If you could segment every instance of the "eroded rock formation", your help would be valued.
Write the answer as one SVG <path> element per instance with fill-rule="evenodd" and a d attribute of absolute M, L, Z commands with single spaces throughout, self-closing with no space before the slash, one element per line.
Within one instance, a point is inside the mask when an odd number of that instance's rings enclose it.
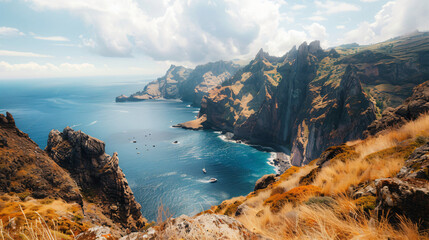
<path fill-rule="evenodd" d="M 132 191 L 129 186 L 124 174 L 118 165 L 118 156 L 115 152 L 112 157 L 105 153 L 105 143 L 80 131 L 75 131 L 69 127 L 60 132 L 54 129 L 50 132 L 46 150 L 50 157 L 63 168 L 67 170 L 80 188 L 84 197 L 90 201 L 95 202 L 103 209 L 103 213 L 114 221 L 119 223 L 125 228 L 135 231 L 139 229 L 145 225 L 146 221 L 142 216 L 140 204 L 136 202 Z"/>

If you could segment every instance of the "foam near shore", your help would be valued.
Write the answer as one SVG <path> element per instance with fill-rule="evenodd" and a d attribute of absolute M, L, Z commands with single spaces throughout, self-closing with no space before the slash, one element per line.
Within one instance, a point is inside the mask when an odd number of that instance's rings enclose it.
<path fill-rule="evenodd" d="M 287 170 L 291 165 L 290 158 L 290 154 L 288 154 L 284 152 L 279 152 L 274 149 L 270 147 L 258 145 L 250 144 L 245 141 L 233 139 L 234 135 L 233 133 L 227 132 L 223 135 L 221 131 L 216 131 L 214 132 L 219 134 L 219 138 L 226 142 L 230 142 L 235 143 L 242 144 L 256 148 L 261 151 L 269 152 L 270 153 L 270 157 L 269 157 L 267 162 L 269 165 L 274 167 L 276 174 L 280 174 Z"/>

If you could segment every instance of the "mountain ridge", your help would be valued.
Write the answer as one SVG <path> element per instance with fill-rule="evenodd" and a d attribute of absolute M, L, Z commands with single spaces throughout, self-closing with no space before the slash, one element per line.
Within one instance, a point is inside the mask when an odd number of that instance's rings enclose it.
<path fill-rule="evenodd" d="M 226 80 L 238 70 L 240 66 L 230 61 L 221 61 L 211 62 L 201 65 L 196 66 L 195 69 L 191 69 L 180 66 L 171 65 L 164 76 L 147 84 L 142 91 L 137 92 L 128 96 L 123 95 L 116 97 L 115 102 L 140 101 L 152 99 L 180 99 L 191 102 L 195 106 L 199 106 L 202 98 L 210 90 L 221 83 Z"/>
<path fill-rule="evenodd" d="M 235 74 L 232 78 L 210 91 L 208 95 L 202 99 L 199 117 L 204 117 L 206 121 L 199 121 L 202 128 L 221 130 L 234 133 L 234 138 L 257 144 L 269 144 L 290 147 L 292 164 L 298 166 L 308 163 L 320 154 L 327 147 L 363 137 L 363 132 L 372 121 L 381 116 L 381 112 L 388 107 L 395 107 L 401 104 L 403 100 L 411 95 L 413 87 L 429 79 L 429 33 L 420 33 L 369 46 L 347 47 L 339 47 L 324 51 L 320 46 L 320 42 L 303 43 L 298 48 L 294 47 L 282 57 L 273 57 L 261 50 L 250 63 Z M 178 126 L 191 125 L 189 122 Z"/>

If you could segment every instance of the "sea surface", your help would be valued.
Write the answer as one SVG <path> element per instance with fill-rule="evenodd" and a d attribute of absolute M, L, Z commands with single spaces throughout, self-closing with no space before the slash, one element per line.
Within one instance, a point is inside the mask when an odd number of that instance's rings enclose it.
<path fill-rule="evenodd" d="M 137 200 L 142 206 L 143 215 L 150 220 L 156 220 L 157 209 L 161 203 L 175 216 L 184 214 L 193 215 L 225 200 L 236 196 L 245 195 L 252 191 L 256 180 L 265 174 L 274 173 L 274 168 L 267 163 L 271 153 L 261 151 L 246 145 L 222 140 L 219 132 L 209 131 L 195 131 L 173 128 L 174 124 L 194 119 L 200 109 L 189 106 L 190 103 L 173 100 L 154 100 L 141 102 L 115 103 L 115 97 L 121 94 L 130 94 L 142 89 L 147 81 L 135 79 L 112 79 L 108 80 L 90 78 L 86 79 L 18 80 L 0 80 L 0 113 L 11 112 L 19 128 L 26 133 L 44 150 L 49 132 L 52 128 L 61 130 L 67 126 L 80 130 L 105 142 L 107 153 L 111 155 L 117 151 L 119 155 L 119 165 L 123 170 Z M 218 183 L 208 183 L 211 177 L 218 178 Z M 203 174 L 202 168 L 206 168 L 208 174 Z"/>

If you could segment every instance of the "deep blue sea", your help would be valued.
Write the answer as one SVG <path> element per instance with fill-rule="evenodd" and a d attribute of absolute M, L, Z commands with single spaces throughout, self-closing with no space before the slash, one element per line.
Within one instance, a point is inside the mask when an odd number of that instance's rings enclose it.
<path fill-rule="evenodd" d="M 62 129 L 68 125 L 106 142 L 106 152 L 111 155 L 114 151 L 119 153 L 119 165 L 123 170 L 138 202 L 142 205 L 143 215 L 150 220 L 155 220 L 157 209 L 161 202 L 175 217 L 183 214 L 192 215 L 234 196 L 245 195 L 252 191 L 256 180 L 265 174 L 274 173 L 274 168 L 267 163 L 270 153 L 260 151 L 247 145 L 224 141 L 216 131 L 195 131 L 172 128 L 174 124 L 194 119 L 200 109 L 191 107 L 187 102 L 168 100 L 158 100 L 128 103 L 115 103 L 115 97 L 121 94 L 130 94 L 142 89 L 147 81 L 112 79 L 108 81 L 91 78 L 83 79 L 17 80 L 10 81 L 0 80 L 0 113 L 11 112 L 19 128 L 26 133 L 44 150 L 50 129 Z M 207 183 L 211 177 L 218 178 L 218 183 Z M 202 172 L 203 166 L 207 169 L 207 175 Z M 178 144 L 172 143 L 178 140 Z"/>

